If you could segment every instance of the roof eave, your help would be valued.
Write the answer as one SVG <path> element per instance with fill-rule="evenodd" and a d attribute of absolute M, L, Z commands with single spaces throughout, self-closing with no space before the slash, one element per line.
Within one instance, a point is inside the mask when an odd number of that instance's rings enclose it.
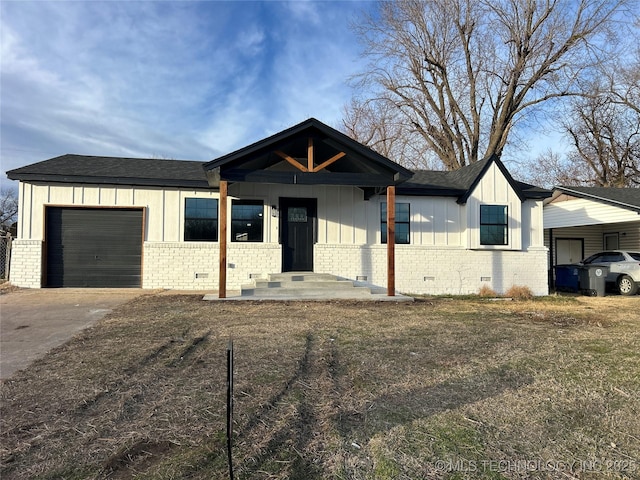
<path fill-rule="evenodd" d="M 201 180 L 173 179 L 161 179 L 133 177 L 104 177 L 92 176 L 70 175 L 17 173 L 7 172 L 7 177 L 12 180 L 29 182 L 66 183 L 99 184 L 104 185 L 108 184 L 117 185 L 147 186 L 166 187 L 175 187 L 204 188 L 209 189 L 211 188 L 205 178 Z"/>
<path fill-rule="evenodd" d="M 612 199 L 571 189 L 570 187 L 563 187 L 555 187 L 553 191 L 557 191 L 575 196 L 586 199 L 594 200 L 611 205 L 616 206 L 634 211 L 640 213 L 640 207 L 622 202 Z M 554 196 L 555 199 L 558 196 Z"/>

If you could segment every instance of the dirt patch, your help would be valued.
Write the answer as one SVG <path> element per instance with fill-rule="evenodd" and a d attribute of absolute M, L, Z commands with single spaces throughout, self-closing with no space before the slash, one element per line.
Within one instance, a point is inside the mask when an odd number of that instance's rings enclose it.
<path fill-rule="evenodd" d="M 200 296 L 148 295 L 125 305 L 3 384 L 0 423 L 2 478 L 224 478 L 228 469 L 225 446 L 226 346 L 231 337 L 235 346 L 234 466 L 237 478 L 565 478 L 639 478 L 640 472 L 629 459 L 640 458 L 639 420 L 640 396 L 640 315 L 636 299 L 551 298 L 512 302 L 492 302 L 481 299 L 425 299 L 409 304 L 358 302 L 202 302 Z M 516 465 L 547 465 L 527 462 L 562 461 L 572 469 L 564 471 L 518 471 Z M 586 462 L 601 458 L 621 468 L 590 471 Z M 511 465 L 511 470 L 491 471 L 492 465 Z"/>
<path fill-rule="evenodd" d="M 169 442 L 157 442 L 147 440 L 143 441 L 139 441 L 129 446 L 118 452 L 108 459 L 101 473 L 111 479 L 121 479 L 130 478 L 136 473 L 144 470 L 149 466 L 155 463 L 161 458 L 170 454 L 170 452 L 176 445 Z"/>

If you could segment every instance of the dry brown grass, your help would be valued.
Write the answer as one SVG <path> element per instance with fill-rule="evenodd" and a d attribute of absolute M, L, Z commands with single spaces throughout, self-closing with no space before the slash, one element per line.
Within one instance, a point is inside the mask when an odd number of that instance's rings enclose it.
<path fill-rule="evenodd" d="M 487 284 L 483 284 L 479 290 L 478 292 L 478 296 L 485 298 L 493 298 L 498 297 L 498 295 L 495 290 L 494 290 Z"/>
<path fill-rule="evenodd" d="M 405 304 L 350 302 L 257 302 L 253 303 L 203 302 L 196 296 L 148 296 L 126 304 L 108 317 L 3 384 L 0 430 L 3 479 L 42 478 L 198 478 L 225 478 L 225 349 L 229 338 L 235 339 L 235 431 L 234 454 L 236 478 L 352 478 L 489 478 L 498 479 L 541 478 L 640 478 L 640 317 L 637 298 L 579 298 L 553 297 L 512 302 L 434 299 Z"/>
<path fill-rule="evenodd" d="M 512 298 L 515 300 L 529 300 L 534 298 L 533 293 L 529 287 L 517 285 L 513 285 L 505 292 L 504 296 L 507 297 Z"/>

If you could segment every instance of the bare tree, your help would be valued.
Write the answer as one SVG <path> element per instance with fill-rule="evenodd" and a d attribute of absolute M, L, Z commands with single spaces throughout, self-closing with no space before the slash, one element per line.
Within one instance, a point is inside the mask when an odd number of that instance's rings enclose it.
<path fill-rule="evenodd" d="M 585 84 L 585 94 L 581 97 L 573 97 L 566 110 L 560 112 L 559 128 L 564 132 L 571 145 L 570 151 L 564 157 L 547 151 L 528 167 L 528 180 L 545 186 L 562 185 L 582 185 L 620 187 L 640 187 L 640 49 L 635 45 L 636 50 L 628 49 L 619 56 L 603 64 L 599 74 Z"/>
<path fill-rule="evenodd" d="M 347 135 L 390 159 L 407 167 L 415 169 L 437 169 L 439 163 L 425 144 L 420 139 L 414 130 L 406 123 L 406 119 L 394 108 L 390 104 L 368 100 L 362 101 L 354 98 L 345 108 L 342 128 Z"/>
<path fill-rule="evenodd" d="M 440 160 L 445 168 L 453 170 L 493 154 L 501 155 L 514 125 L 526 119 L 527 115 L 560 98 L 582 93 L 578 81 L 608 53 L 604 50 L 613 44 L 601 41 L 613 15 L 631 0 L 403 0 L 380 3 L 375 14 L 366 16 L 355 28 L 365 47 L 365 55 L 371 60 L 367 70 L 356 78 L 358 87 L 371 93 L 372 111 L 390 109 L 404 127 L 399 133 L 413 135 L 425 145 L 418 150 L 428 149 Z"/>
<path fill-rule="evenodd" d="M 522 178 L 532 184 L 551 189 L 556 186 L 593 186 L 592 176 L 588 166 L 581 162 L 577 162 L 572 159 L 572 155 L 556 152 L 551 149 L 547 149 L 531 162 L 524 171 L 519 172 Z"/>
<path fill-rule="evenodd" d="M 574 163 L 585 165 L 590 173 L 591 183 L 597 186 L 626 187 L 640 187 L 640 110 L 637 105 L 630 105 L 619 103 L 608 92 L 591 98 L 585 98 L 574 103 L 572 110 L 574 114 L 572 120 L 564 122 L 564 126 L 572 141 L 573 150 L 570 157 Z"/>
<path fill-rule="evenodd" d="M 8 228 L 17 220 L 18 206 L 18 199 L 15 191 L 8 188 L 3 188 L 0 192 L 0 227 L 4 228 Z"/>

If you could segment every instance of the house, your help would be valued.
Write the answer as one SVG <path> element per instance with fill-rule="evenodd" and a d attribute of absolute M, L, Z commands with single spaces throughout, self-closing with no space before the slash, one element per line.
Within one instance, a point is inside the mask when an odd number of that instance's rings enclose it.
<path fill-rule="evenodd" d="M 608 250 L 627 250 L 636 251 L 640 250 L 640 189 L 632 188 L 581 187 L 556 187 L 551 196 L 544 201 L 544 222 L 545 244 L 550 250 L 550 284 L 553 284 L 553 269 L 554 265 L 573 264 L 595 253 Z"/>
<path fill-rule="evenodd" d="M 14 244 L 13 284 L 24 287 L 93 286 L 219 290 L 221 298 L 252 278 L 264 278 L 272 272 L 307 271 L 331 274 L 388 288 L 388 293 L 459 294 L 476 293 L 484 284 L 501 293 L 513 285 L 526 285 L 537 295 L 547 295 L 547 254 L 543 232 L 543 201 L 550 192 L 514 180 L 496 156 L 452 172 L 410 171 L 313 118 L 299 124 L 210 162 L 80 156 L 65 155 L 10 171 L 8 177 L 19 181 L 19 232 Z"/>

